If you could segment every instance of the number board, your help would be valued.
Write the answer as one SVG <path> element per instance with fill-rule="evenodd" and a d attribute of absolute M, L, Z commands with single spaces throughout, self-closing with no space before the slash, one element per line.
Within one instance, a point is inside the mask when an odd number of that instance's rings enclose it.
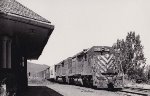
<path fill-rule="evenodd" d="M 93 49 L 95 50 L 93 51 L 110 51 L 109 48 L 100 47 L 102 48 L 98 47 Z"/>

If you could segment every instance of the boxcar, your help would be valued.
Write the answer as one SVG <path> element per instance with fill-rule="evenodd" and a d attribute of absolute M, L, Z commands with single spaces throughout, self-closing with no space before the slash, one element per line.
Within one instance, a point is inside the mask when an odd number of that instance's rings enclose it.
<path fill-rule="evenodd" d="M 47 68 L 43 71 L 45 71 L 45 78 L 43 79 L 49 79 L 50 77 L 50 70 L 49 72 L 50 68 L 49 66 L 48 68 Z"/>
<path fill-rule="evenodd" d="M 53 66 L 50 66 L 49 70 L 50 74 L 49 80 L 53 81 L 56 80 L 56 74 L 55 69 L 56 71 L 55 67 L 56 69 L 55 65 L 51 65 Z"/>

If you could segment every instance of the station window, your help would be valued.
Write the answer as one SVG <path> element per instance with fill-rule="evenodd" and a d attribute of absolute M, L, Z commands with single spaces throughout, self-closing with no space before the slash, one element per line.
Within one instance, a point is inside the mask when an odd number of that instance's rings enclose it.
<path fill-rule="evenodd" d="M 62 67 L 64 67 L 64 62 L 62 62 Z"/>
<path fill-rule="evenodd" d="M 85 61 L 87 61 L 87 55 L 85 53 L 84 58 L 85 56 Z"/>

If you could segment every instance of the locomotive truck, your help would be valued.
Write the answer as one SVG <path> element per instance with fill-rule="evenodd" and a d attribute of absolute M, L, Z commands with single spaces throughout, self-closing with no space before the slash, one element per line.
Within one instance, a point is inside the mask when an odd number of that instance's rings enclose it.
<path fill-rule="evenodd" d="M 71 84 L 79 84 L 85 86 L 91 86 L 97 88 L 118 88 L 122 89 L 124 86 L 124 73 L 123 75 L 121 64 L 119 64 L 116 62 L 116 58 L 115 56 L 116 52 L 115 51 L 112 47 L 104 46 L 93 46 L 93 47 L 89 49 L 85 49 L 72 57 L 70 57 L 51 67 L 54 71 L 50 71 L 50 74 L 53 74 L 52 76 L 50 75 L 50 78 L 60 82 Z M 51 73 L 52 72 L 54 73 Z"/>

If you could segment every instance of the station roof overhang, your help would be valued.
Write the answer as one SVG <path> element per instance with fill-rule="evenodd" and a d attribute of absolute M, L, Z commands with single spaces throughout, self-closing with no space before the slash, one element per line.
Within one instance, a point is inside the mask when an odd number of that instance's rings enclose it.
<path fill-rule="evenodd" d="M 0 1 L 1 8 L 0 9 L 0 35 L 7 35 L 11 37 L 12 39 L 17 41 L 17 45 L 15 46 L 19 46 L 19 49 L 22 55 L 27 57 L 27 59 L 38 59 L 42 52 L 51 34 L 54 29 L 54 26 L 50 24 L 52 23 L 50 22 L 38 15 L 32 11 L 28 9 L 16 1 L 14 0 L 9 0 L 5 2 L 5 0 L 1 0 L 3 1 Z M 13 4 L 18 5 L 14 8 L 8 8 L 13 6 L 15 5 L 10 5 Z M 29 14 L 22 14 L 21 12 L 26 12 Z M 20 13 L 15 14 L 14 12 L 17 12 L 20 11 Z M 17 8 L 21 6 L 24 9 Z M 10 4 L 8 4 L 9 2 Z M 9 6 L 6 6 L 7 5 Z M 16 10 L 18 11 L 15 11 Z"/>

